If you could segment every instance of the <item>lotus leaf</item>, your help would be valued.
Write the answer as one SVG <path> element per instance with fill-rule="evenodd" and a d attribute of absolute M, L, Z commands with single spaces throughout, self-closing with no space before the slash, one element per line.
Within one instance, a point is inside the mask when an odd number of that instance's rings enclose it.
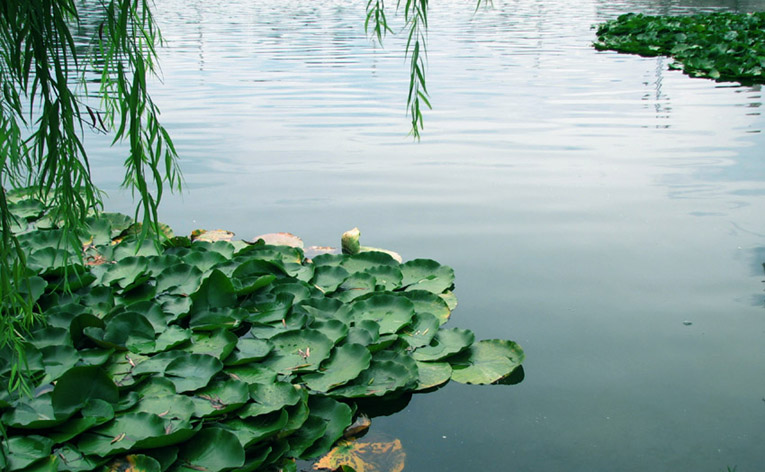
<path fill-rule="evenodd" d="M 7 425 L 15 428 L 26 429 L 37 429 L 48 428 L 62 423 L 67 418 L 64 416 L 57 416 L 52 403 L 52 392 L 47 392 L 32 398 L 26 398 L 21 400 L 14 404 L 12 409 L 5 411 L 2 416 L 2 422 Z"/>
<path fill-rule="evenodd" d="M 437 387 L 444 384 L 450 380 L 452 373 L 452 369 L 449 363 L 445 362 L 426 362 L 416 361 L 419 375 L 417 390 L 420 391 Z"/>
<path fill-rule="evenodd" d="M 192 314 L 206 311 L 212 308 L 225 308 L 233 306 L 236 301 L 236 293 L 230 279 L 224 274 L 217 270 L 213 270 L 210 274 L 202 283 L 198 290 L 191 295 L 192 303 Z"/>
<path fill-rule="evenodd" d="M 277 277 L 274 275 L 266 275 L 262 276 L 254 276 L 242 278 L 233 278 L 232 283 L 236 291 L 237 296 L 242 297 L 250 294 L 270 285 Z"/>
<path fill-rule="evenodd" d="M 312 281 L 313 283 L 325 292 L 329 293 L 333 292 L 348 278 L 350 274 L 347 270 L 340 266 L 328 265 L 316 267 Z"/>
<path fill-rule="evenodd" d="M 249 401 L 250 397 L 248 384 L 242 381 L 231 379 L 212 382 L 209 386 L 195 392 L 191 398 L 193 405 L 194 416 L 199 417 L 209 417 L 224 414 L 237 409 Z"/>
<path fill-rule="evenodd" d="M 367 269 L 365 272 L 375 277 L 377 285 L 383 290 L 392 291 L 401 287 L 403 276 L 400 270 L 396 267 L 382 265 Z"/>
<path fill-rule="evenodd" d="M 443 325 L 449 320 L 452 309 L 444 299 L 442 298 L 443 294 L 438 295 L 422 290 L 403 291 L 402 295 L 413 302 L 416 314 L 428 313 L 435 316 L 439 321 L 439 325 Z"/>
<path fill-rule="evenodd" d="M 240 380 L 248 384 L 268 384 L 272 383 L 276 380 L 277 374 L 276 372 L 258 363 L 251 363 L 245 365 L 230 367 L 226 367 L 224 373 L 236 380 Z"/>
<path fill-rule="evenodd" d="M 336 344 L 347 336 L 349 329 L 347 324 L 337 319 L 331 319 L 329 320 L 314 321 L 311 325 L 311 328 L 316 330 L 322 333 L 333 342 L 331 343 Z"/>
<path fill-rule="evenodd" d="M 307 419 L 301 424 L 301 427 L 288 437 L 290 448 L 290 455 L 297 457 L 301 457 L 303 452 L 324 436 L 327 426 L 327 422 L 320 417 L 309 415 Z"/>
<path fill-rule="evenodd" d="M 282 279 L 274 281 L 271 287 L 271 292 L 276 295 L 283 294 L 287 294 L 292 295 L 294 304 L 312 298 L 314 295 L 319 296 L 320 291 L 316 288 L 311 286 L 305 282 L 297 280 L 293 282 L 290 282 L 291 279 Z"/>
<path fill-rule="evenodd" d="M 140 441 L 151 438 L 159 438 L 166 435 L 164 422 L 162 418 L 155 414 L 143 412 L 124 413 L 104 425 L 81 435 L 77 443 L 77 448 L 85 454 L 104 457 L 129 451 Z"/>
<path fill-rule="evenodd" d="M 332 341 L 320 331 L 309 329 L 282 332 L 270 338 L 270 342 L 274 346 L 274 350 L 267 358 L 262 361 L 263 365 L 281 373 L 289 374 L 295 372 L 315 371 L 324 360 L 328 358 L 333 345 Z"/>
<path fill-rule="evenodd" d="M 368 273 L 363 272 L 350 275 L 338 288 L 331 296 L 345 303 L 351 302 L 355 299 L 374 292 L 377 284 L 375 277 Z"/>
<path fill-rule="evenodd" d="M 254 417 L 274 412 L 279 410 L 285 407 L 297 404 L 301 399 L 301 395 L 291 383 L 279 381 L 267 384 L 252 384 L 249 386 L 250 392 L 250 396 L 254 402 L 249 404 L 239 411 L 238 416 L 242 418 Z"/>
<path fill-rule="evenodd" d="M 176 325 L 172 325 L 167 327 L 155 340 L 155 352 L 160 352 L 175 348 L 185 343 L 191 339 L 191 330 L 182 328 Z"/>
<path fill-rule="evenodd" d="M 206 273 L 218 264 L 224 263 L 227 261 L 226 257 L 217 252 L 211 251 L 194 250 L 189 252 L 183 259 L 185 263 L 192 265 L 204 273 Z"/>
<path fill-rule="evenodd" d="M 30 435 L 26 436 L 17 436 L 6 439 L 3 445 L 3 452 L 7 462 L 7 471 L 15 471 L 23 469 L 39 461 L 47 459 L 50 455 L 53 444 L 52 440 L 38 435 Z"/>
<path fill-rule="evenodd" d="M 284 408 L 274 412 L 246 419 L 237 418 L 237 417 L 230 418 L 220 424 L 220 426 L 236 435 L 242 446 L 247 448 L 277 434 L 287 423 L 289 416 Z"/>
<path fill-rule="evenodd" d="M 412 373 L 410 369 L 402 363 L 391 360 L 385 360 L 381 361 L 373 359 L 369 368 L 365 370 L 353 381 L 332 390 L 329 394 L 334 397 L 356 398 L 386 395 L 403 389 L 417 381 L 417 377 L 412 377 Z"/>
<path fill-rule="evenodd" d="M 308 318 L 306 314 L 295 310 L 290 312 L 283 318 L 277 322 L 274 323 L 264 324 L 257 323 L 253 324 L 249 332 L 251 336 L 262 339 L 269 339 L 278 334 L 303 329 L 306 325 Z"/>
<path fill-rule="evenodd" d="M 434 361 L 441 360 L 458 353 L 468 348 L 474 341 L 475 337 L 472 331 L 456 328 L 444 329 L 440 330 L 428 346 L 423 347 L 416 349 L 413 353 L 413 359 L 420 361 Z"/>
<path fill-rule="evenodd" d="M 183 348 L 184 351 L 196 354 L 205 354 L 223 360 L 233 351 L 239 339 L 232 333 L 226 330 L 220 329 L 212 332 L 198 333 L 194 333 L 191 338 L 191 344 Z"/>
<path fill-rule="evenodd" d="M 130 256 L 120 260 L 115 264 L 110 266 L 101 279 L 100 283 L 111 285 L 116 285 L 125 291 L 128 291 L 147 281 L 150 277 L 150 273 L 148 270 L 148 261 L 146 257 L 140 256 Z"/>
<path fill-rule="evenodd" d="M 72 340 L 67 329 L 49 326 L 42 327 L 34 331 L 28 340 L 29 343 L 39 349 L 50 346 L 73 346 Z"/>
<path fill-rule="evenodd" d="M 391 334 L 395 333 L 411 322 L 414 315 L 414 307 L 413 303 L 403 296 L 395 295 L 391 293 L 378 293 L 364 299 L 355 301 L 350 305 L 351 317 L 354 323 L 358 323 L 364 320 L 368 320 L 375 321 L 380 327 L 380 334 Z"/>
<path fill-rule="evenodd" d="M 271 349 L 271 345 L 265 340 L 250 338 L 238 338 L 236 345 L 236 347 L 230 356 L 225 357 L 225 365 L 238 365 L 248 363 L 262 359 L 270 353 Z"/>
<path fill-rule="evenodd" d="M 196 390 L 206 386 L 215 374 L 222 370 L 223 366 L 222 362 L 217 358 L 209 355 L 201 354 L 187 354 L 173 360 L 168 364 L 164 371 L 165 375 L 175 386 L 178 393 Z"/>
<path fill-rule="evenodd" d="M 46 374 L 42 381 L 46 383 L 51 382 L 56 380 L 68 370 L 78 364 L 80 357 L 77 350 L 70 346 L 66 345 L 61 345 L 57 346 L 47 346 L 40 349 Z"/>
<path fill-rule="evenodd" d="M 449 360 L 453 367 L 452 379 L 460 383 L 487 384 L 495 382 L 507 376 L 520 365 L 524 357 L 524 353 L 516 343 L 510 341 L 495 339 L 479 341 L 455 358 Z"/>
<path fill-rule="evenodd" d="M 57 417 L 67 417 L 88 404 L 92 399 L 99 399 L 114 404 L 119 400 L 119 393 L 117 387 L 104 370 L 96 366 L 80 366 L 71 368 L 59 378 L 52 392 L 52 404 Z"/>
<path fill-rule="evenodd" d="M 308 418 L 310 413 L 308 406 L 308 391 L 300 387 L 297 391 L 300 397 L 299 401 L 294 405 L 288 406 L 284 409 L 288 412 L 288 421 L 280 433 L 280 437 L 286 437 L 300 429 Z"/>
<path fill-rule="evenodd" d="M 402 286 L 409 290 L 424 290 L 436 294 L 440 294 L 453 286 L 454 282 L 454 271 L 449 267 L 440 265 L 438 262 L 428 259 L 416 259 L 400 265 L 403 276 Z"/>
<path fill-rule="evenodd" d="M 26 279 L 25 282 L 18 286 L 17 289 L 18 293 L 29 301 L 29 302 L 36 303 L 44 293 L 48 283 L 44 278 L 37 276 L 33 276 Z"/>
<path fill-rule="evenodd" d="M 310 389 L 319 392 L 325 393 L 334 388 L 342 385 L 358 377 L 360 373 L 369 367 L 372 357 L 367 348 L 359 344 L 345 344 L 334 349 L 330 358 L 323 364 L 320 372 L 302 375 L 302 379 Z"/>
<path fill-rule="evenodd" d="M 156 286 L 158 292 L 166 292 L 181 295 L 186 295 L 194 292 L 200 286 L 203 272 L 195 266 L 184 263 L 179 263 L 165 268 L 157 277 Z"/>
<path fill-rule="evenodd" d="M 421 313 L 414 316 L 411 324 L 406 328 L 400 337 L 406 344 L 413 348 L 423 347 L 429 344 L 438 331 L 439 325 L 439 320 L 433 315 L 429 313 Z"/>
<path fill-rule="evenodd" d="M 205 331 L 218 330 L 222 328 L 231 329 L 238 327 L 243 320 L 248 317 L 249 312 L 241 307 L 225 307 L 221 308 L 209 308 L 205 310 L 195 311 L 192 312 L 189 319 L 189 327 L 194 330 L 199 331 Z"/>
<path fill-rule="evenodd" d="M 346 404 L 327 397 L 314 396 L 309 398 L 308 405 L 312 416 L 319 418 L 326 424 L 323 435 L 319 438 L 309 447 L 305 449 L 302 453 L 297 455 L 307 458 L 313 458 L 325 453 L 342 437 L 346 428 L 351 424 L 353 417 L 352 409 Z"/>

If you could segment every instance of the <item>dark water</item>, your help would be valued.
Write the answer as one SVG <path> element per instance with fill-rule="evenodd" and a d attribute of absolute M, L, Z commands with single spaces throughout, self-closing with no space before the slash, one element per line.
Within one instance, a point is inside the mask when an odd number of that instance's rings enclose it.
<path fill-rule="evenodd" d="M 473 329 L 479 338 L 507 338 L 519 342 L 526 350 L 525 381 L 512 387 L 450 385 L 434 393 L 416 396 L 402 413 L 374 420 L 373 430 L 401 439 L 407 453 L 406 471 L 512 470 L 517 471 L 721 471 L 737 465 L 740 472 L 765 468 L 765 318 L 762 264 L 765 260 L 765 123 L 761 88 L 716 83 L 667 70 L 668 59 L 636 57 L 592 50 L 593 24 L 625 12 L 678 13 L 718 9 L 765 9 L 764 1 L 494 0 L 494 8 L 473 14 L 472 0 L 431 2 L 428 83 L 434 109 L 426 113 L 422 143 L 409 139 L 405 106 L 407 78 L 403 38 L 389 36 L 381 49 L 363 35 L 364 0 L 158 1 L 156 13 L 168 43 L 162 54 L 163 81 L 152 88 L 181 154 L 187 185 L 184 194 L 166 200 L 160 217 L 182 234 L 199 227 L 229 229 L 245 240 L 265 232 L 291 231 L 311 244 L 338 244 L 341 232 L 358 225 L 364 244 L 395 249 L 406 258 L 429 257 L 456 268 L 459 303 L 451 325 Z M 115 148 L 96 157 L 97 180 L 113 194 L 107 209 L 129 211 L 129 197 L 114 190 L 119 183 L 121 151 Z"/>

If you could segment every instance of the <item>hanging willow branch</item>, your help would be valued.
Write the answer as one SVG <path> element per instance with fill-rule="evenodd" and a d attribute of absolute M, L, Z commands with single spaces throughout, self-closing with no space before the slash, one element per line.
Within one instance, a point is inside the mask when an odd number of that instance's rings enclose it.
<path fill-rule="evenodd" d="M 114 142 L 128 142 L 129 152 L 124 164 L 126 170 L 123 186 L 137 192 L 139 199 L 135 219 L 143 221 L 142 239 L 151 234 L 159 234 L 157 210 L 165 184 L 176 191 L 182 187 L 176 152 L 168 134 L 158 119 L 159 111 L 147 92 L 147 78 L 155 72 L 156 46 L 162 41 L 150 11 L 149 0 L 3 0 L 0 4 L 0 84 L 2 95 L 0 103 L 0 200 L 2 235 L 0 239 L 0 308 L 0 348 L 8 345 L 17 353 L 24 332 L 36 318 L 35 310 L 28 291 L 20 290 L 26 282 L 26 263 L 11 229 L 15 223 L 7 210 L 6 189 L 33 186 L 38 199 L 46 203 L 50 214 L 63 230 L 62 244 L 78 245 L 76 234 L 84 225 L 86 215 L 102 208 L 102 193 L 93 182 L 88 155 L 83 142 L 84 130 L 92 128 L 114 133 Z M 94 23 L 98 25 L 87 48 L 75 40 L 71 31 Z M 98 105 L 88 104 L 87 82 L 93 76 L 100 77 Z M 11 386 L 11 390 L 23 387 L 23 375 Z M 12 364 L 18 368 L 25 361 L 17 356 Z"/>

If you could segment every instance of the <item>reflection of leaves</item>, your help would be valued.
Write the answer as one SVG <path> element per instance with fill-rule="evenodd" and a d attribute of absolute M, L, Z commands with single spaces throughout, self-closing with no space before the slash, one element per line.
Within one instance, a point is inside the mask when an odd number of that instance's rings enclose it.
<path fill-rule="evenodd" d="M 343 466 L 350 466 L 357 472 L 400 472 L 404 470 L 406 455 L 400 440 L 392 439 L 373 442 L 366 438 L 362 440 L 350 441 L 341 441 L 327 454 L 314 464 L 314 469 L 335 470 Z"/>

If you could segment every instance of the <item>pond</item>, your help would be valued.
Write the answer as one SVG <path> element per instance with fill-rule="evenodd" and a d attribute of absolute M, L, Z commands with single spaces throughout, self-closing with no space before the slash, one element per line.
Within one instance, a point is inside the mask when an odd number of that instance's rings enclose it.
<path fill-rule="evenodd" d="M 765 432 L 765 307 L 762 264 L 765 260 L 765 124 L 762 89 L 695 79 L 667 69 L 668 60 L 594 51 L 592 25 L 626 12 L 667 13 L 763 8 L 762 1 L 686 0 L 494 0 L 493 8 L 475 10 L 472 0 L 434 2 L 431 6 L 427 79 L 434 110 L 425 112 L 425 127 L 419 144 L 407 136 L 405 38 L 390 35 L 377 47 L 363 33 L 365 1 L 233 0 L 160 0 L 155 11 L 168 45 L 161 52 L 162 79 L 151 88 L 181 156 L 186 190 L 165 200 L 159 217 L 183 235 L 196 228 L 232 230 L 243 240 L 267 232 L 290 231 L 310 244 L 338 245 L 341 232 L 359 226 L 363 244 L 397 250 L 407 259 L 428 257 L 455 268 L 459 302 L 451 324 L 476 331 L 476 337 L 514 339 L 526 350 L 525 379 L 516 386 L 466 386 L 453 383 L 433 393 L 415 396 L 401 413 L 373 419 L 372 432 L 400 439 L 406 454 L 406 471 L 538 470 L 700 471 L 759 470 L 765 461 L 762 439 Z M 111 193 L 106 209 L 130 213 L 130 195 L 118 191 L 123 151 L 93 137 L 95 180 Z"/>

